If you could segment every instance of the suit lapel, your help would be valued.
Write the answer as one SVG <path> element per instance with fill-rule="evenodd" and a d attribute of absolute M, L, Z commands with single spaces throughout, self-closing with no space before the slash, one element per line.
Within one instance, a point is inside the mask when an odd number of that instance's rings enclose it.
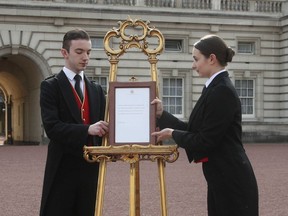
<path fill-rule="evenodd" d="M 205 100 L 206 96 L 208 92 L 208 88 L 205 92 L 206 93 L 201 94 L 201 95 L 195 106 L 196 107 L 194 107 L 189 119 L 189 123 L 188 128 L 189 128 L 191 123 L 192 123 L 194 118 L 198 113 L 198 111 L 202 104 Z"/>
<path fill-rule="evenodd" d="M 189 119 L 189 123 L 193 122 L 194 117 L 198 114 L 198 111 L 201 106 L 205 100 L 207 96 L 213 87 L 217 85 L 223 78 L 224 77 L 228 77 L 228 73 L 229 72 L 225 71 L 216 76 L 213 80 L 209 85 L 205 92 L 201 94 L 201 95 L 194 108 L 191 114 Z M 190 127 L 190 124 L 189 125 Z"/>
<path fill-rule="evenodd" d="M 58 80 L 59 87 L 63 95 L 63 97 L 67 106 L 72 114 L 73 118 L 79 123 L 82 123 L 82 121 L 79 109 L 76 102 L 75 97 L 71 88 L 71 85 L 68 79 L 63 71 L 62 71 L 56 76 L 57 82 Z"/>

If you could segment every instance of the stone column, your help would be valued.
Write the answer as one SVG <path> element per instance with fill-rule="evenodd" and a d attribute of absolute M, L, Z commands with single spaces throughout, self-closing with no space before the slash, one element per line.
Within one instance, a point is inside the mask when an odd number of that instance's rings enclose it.
<path fill-rule="evenodd" d="M 211 5 L 212 8 L 210 9 L 215 10 L 221 10 L 221 0 L 213 0 L 211 1 L 212 7 Z"/>
<path fill-rule="evenodd" d="M 145 4 L 144 0 L 136 0 L 135 5 L 136 6 L 145 6 Z"/>
<path fill-rule="evenodd" d="M 175 7 L 178 8 L 182 8 L 182 0 L 175 0 Z"/>

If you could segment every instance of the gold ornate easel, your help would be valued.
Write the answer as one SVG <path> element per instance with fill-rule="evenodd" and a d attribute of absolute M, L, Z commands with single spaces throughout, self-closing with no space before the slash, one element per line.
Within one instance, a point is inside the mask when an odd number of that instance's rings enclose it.
<path fill-rule="evenodd" d="M 149 160 L 153 162 L 157 161 L 158 166 L 160 186 L 161 208 L 162 216 L 167 216 L 166 196 L 165 175 L 164 170 L 165 166 L 165 162 L 171 163 L 177 160 L 179 155 L 176 145 L 166 145 L 164 146 L 159 143 L 156 145 L 152 144 L 146 145 L 138 145 L 134 144 L 130 145 L 120 145 L 122 146 L 109 145 L 108 137 L 103 137 L 102 146 L 92 147 L 84 146 L 84 158 L 89 162 L 100 162 L 97 194 L 96 201 L 95 216 L 102 216 L 104 196 L 106 169 L 107 162 L 120 160 L 130 163 L 130 216 L 140 216 L 140 201 L 139 190 L 140 186 L 139 181 L 139 161 L 144 160 Z M 109 59 L 110 65 L 109 82 L 116 81 L 116 76 L 119 57 L 125 53 L 130 48 L 138 48 L 148 56 L 148 60 L 151 66 L 151 80 L 156 82 L 156 95 L 159 96 L 158 85 L 158 80 L 156 63 L 158 62 L 157 56 L 162 52 L 164 44 L 164 38 L 161 32 L 155 28 L 149 27 L 149 21 L 145 22 L 141 20 L 128 18 L 127 20 L 123 22 L 119 21 L 119 28 L 114 28 L 105 35 L 104 40 L 104 47 Z M 127 27 L 131 28 L 142 28 L 143 34 L 141 35 L 126 35 L 125 31 Z M 152 37 L 157 37 L 159 43 L 157 47 L 153 49 L 149 49 L 149 44 L 146 39 Z M 114 49 L 110 47 L 112 37 L 122 40 L 119 44 L 119 49 Z M 106 104 L 105 121 L 109 122 L 109 100 L 107 99 Z"/>

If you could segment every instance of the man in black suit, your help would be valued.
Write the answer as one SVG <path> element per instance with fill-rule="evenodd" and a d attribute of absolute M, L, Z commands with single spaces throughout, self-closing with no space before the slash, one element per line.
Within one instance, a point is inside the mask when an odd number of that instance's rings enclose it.
<path fill-rule="evenodd" d="M 64 35 L 61 53 L 65 61 L 65 65 L 59 74 L 46 79 L 41 84 L 40 104 L 41 108 L 41 114 L 44 127 L 50 142 L 48 146 L 48 152 L 44 178 L 43 191 L 41 203 L 40 216 L 94 216 L 99 163 L 87 163 L 83 157 L 83 145 L 101 145 L 101 138 L 108 133 L 108 123 L 104 121 L 105 105 L 105 95 L 100 85 L 93 83 L 86 78 L 83 71 L 86 67 L 90 58 L 91 48 L 91 41 L 87 32 L 81 29 L 75 29 L 68 32 Z"/>
<path fill-rule="evenodd" d="M 241 102 L 225 68 L 227 62 L 231 62 L 234 55 L 234 51 L 224 43 L 222 39 L 215 35 L 207 35 L 194 44 L 193 52 L 193 68 L 198 72 L 200 76 L 208 78 L 202 93 L 192 112 L 188 123 L 181 121 L 169 113 L 163 110 L 162 102 L 156 98 L 152 103 L 157 103 L 157 113 L 159 126 L 162 130 L 153 134 L 160 141 L 169 138 L 173 138 L 177 145 L 185 149 L 188 157 L 189 162 L 202 163 L 203 172 L 208 185 L 208 216 L 258 216 L 258 189 L 256 179 L 252 167 L 243 147 L 242 140 L 242 125 Z"/>

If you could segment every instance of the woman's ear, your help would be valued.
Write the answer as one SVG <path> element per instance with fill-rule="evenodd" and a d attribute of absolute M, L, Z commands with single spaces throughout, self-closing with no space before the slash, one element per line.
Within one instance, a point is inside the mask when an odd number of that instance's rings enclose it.
<path fill-rule="evenodd" d="M 214 54 L 210 54 L 209 59 L 212 64 L 214 64 L 218 61 L 216 55 Z"/>

